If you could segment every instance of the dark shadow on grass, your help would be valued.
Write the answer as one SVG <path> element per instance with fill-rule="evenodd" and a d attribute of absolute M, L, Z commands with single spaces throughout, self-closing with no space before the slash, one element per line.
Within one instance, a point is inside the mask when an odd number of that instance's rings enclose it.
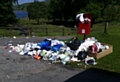
<path fill-rule="evenodd" d="M 84 71 L 72 77 L 65 81 L 63 82 L 120 82 L 120 74 L 115 72 L 112 72 L 100 69 L 95 68 L 91 68 L 89 69 Z"/>

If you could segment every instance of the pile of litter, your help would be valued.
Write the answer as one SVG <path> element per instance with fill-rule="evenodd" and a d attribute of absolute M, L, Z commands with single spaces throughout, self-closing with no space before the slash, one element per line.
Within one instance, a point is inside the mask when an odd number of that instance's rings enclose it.
<path fill-rule="evenodd" d="M 83 62 L 87 65 L 96 65 L 97 63 L 94 58 L 89 56 L 88 54 L 89 54 L 88 52 L 94 53 L 98 53 L 110 48 L 106 45 L 102 45 L 96 38 L 92 37 L 90 37 L 86 38 L 84 42 L 80 41 L 76 36 L 75 38 L 73 38 L 69 41 L 68 42 L 64 41 L 59 41 L 61 40 L 55 39 L 47 38 L 42 41 L 38 43 L 31 42 L 27 42 L 24 44 L 17 44 L 17 46 L 12 45 L 12 43 L 8 43 L 6 47 L 4 48 L 9 50 L 9 52 L 18 52 L 20 56 L 21 55 L 26 55 L 30 56 L 35 59 L 40 60 L 46 60 L 50 61 L 50 63 L 62 62 L 63 66 L 64 65 L 68 62 L 76 62 L 85 61 Z"/>

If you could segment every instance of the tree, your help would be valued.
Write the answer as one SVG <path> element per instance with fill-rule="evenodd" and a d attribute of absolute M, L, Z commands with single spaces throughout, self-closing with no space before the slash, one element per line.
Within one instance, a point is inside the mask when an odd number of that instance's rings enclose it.
<path fill-rule="evenodd" d="M 101 4 L 97 3 L 97 4 L 92 2 L 92 3 L 87 4 L 87 6 L 85 8 L 85 13 L 89 13 L 93 15 L 94 20 L 95 20 L 98 21 L 96 20 L 100 21 L 104 19 L 101 17 L 101 14 L 102 8 Z"/>
<path fill-rule="evenodd" d="M 0 13 L 0 17 L 1 21 L 0 19 L 0 25 L 8 26 L 6 25 L 10 24 L 16 24 L 18 21 L 13 11 L 12 6 L 14 4 L 11 4 L 17 0 L 1 0 L 0 3 L 0 11 L 3 11 L 1 12 Z"/>
<path fill-rule="evenodd" d="M 18 5 L 18 3 L 19 5 L 18 0 L 11 0 L 12 2 L 12 4 L 14 4 Z"/>
<path fill-rule="evenodd" d="M 63 16 L 63 12 L 64 6 L 65 4 L 63 0 L 50 0 L 50 6 L 49 10 L 50 8 L 50 13 L 54 21 L 57 19 L 60 19 L 62 22 Z"/>
<path fill-rule="evenodd" d="M 43 16 L 45 17 L 48 17 L 48 19 L 53 19 L 54 21 L 59 20 L 63 21 L 62 20 L 68 21 L 66 20 L 75 20 L 75 16 L 79 13 L 89 13 L 93 15 L 93 18 L 95 22 L 100 22 L 104 21 L 104 18 L 105 20 L 107 16 L 109 17 L 110 15 L 112 18 L 110 18 L 110 21 L 114 19 L 118 20 L 117 19 L 119 15 L 120 16 L 119 12 L 120 13 L 119 7 L 120 1 L 120 0 L 45 0 L 44 3 L 45 1 L 45 5 L 47 5 L 47 9 L 46 7 L 43 7 L 39 9 L 43 9 L 41 10 L 37 9 L 37 10 L 41 11 L 44 10 L 44 8 L 46 8 L 45 11 L 46 12 L 48 12 L 43 14 L 47 16 Z M 32 5 L 28 7 L 30 8 L 29 10 L 33 12 L 32 10 L 35 10 L 37 7 L 33 7 Z M 114 9 L 112 8 L 116 8 L 115 9 L 114 11 L 116 12 L 114 12 L 110 11 Z M 111 5 L 115 7 L 110 7 L 109 5 Z M 117 15 L 115 16 L 114 17 L 113 19 L 113 14 L 114 15 Z M 32 9 L 32 7 L 35 8 L 35 9 Z M 33 1 L 38 1 L 36 0 L 35 0 Z M 109 12 L 109 13 L 107 12 L 108 10 Z M 29 16 L 31 14 L 30 12 Z M 108 15 L 106 14 L 110 14 Z M 40 15 L 42 16 L 44 15 Z M 111 12 L 113 13 L 110 13 Z"/>
<path fill-rule="evenodd" d="M 73 23 L 76 23 L 76 15 L 79 13 L 85 13 L 85 8 L 87 4 L 87 0 L 65 0 L 64 3 L 65 1 L 65 5 L 64 9 L 63 16 L 66 21 L 70 21 L 68 20 L 73 21 Z"/>
<path fill-rule="evenodd" d="M 104 16 L 104 20 L 107 21 L 120 20 L 119 18 L 120 16 L 120 6 L 118 5 L 108 5 L 104 10 L 104 14 L 103 12 Z"/>
<path fill-rule="evenodd" d="M 34 0 L 34 2 L 38 2 L 38 0 Z"/>
<path fill-rule="evenodd" d="M 46 4 L 45 6 L 44 2 L 36 2 L 32 3 L 27 6 L 27 10 L 29 19 L 31 19 L 36 20 L 39 25 L 39 19 L 41 18 L 45 18 L 46 14 Z"/>

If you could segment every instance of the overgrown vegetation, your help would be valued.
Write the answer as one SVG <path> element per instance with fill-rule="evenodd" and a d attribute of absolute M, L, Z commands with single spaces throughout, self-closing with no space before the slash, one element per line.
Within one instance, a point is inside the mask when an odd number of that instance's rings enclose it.
<path fill-rule="evenodd" d="M 0 26 L 6 26 L 10 24 L 17 24 L 18 21 L 13 12 L 12 3 L 17 0 L 6 0 L 8 1 L 4 0 L 1 0 L 0 3 L 0 12 L 1 10 L 0 15 Z"/>
<path fill-rule="evenodd" d="M 28 15 L 29 13 L 29 18 L 33 17 L 32 16 L 33 13 L 34 15 L 34 19 L 37 18 L 43 18 L 46 19 L 55 21 L 59 20 L 60 21 L 67 21 L 72 20 L 70 21 L 75 21 L 75 16 L 79 13 L 89 13 L 93 15 L 93 19 L 94 23 L 98 22 L 102 22 L 119 21 L 120 19 L 119 20 L 120 14 L 120 5 L 119 7 L 120 1 L 118 0 L 113 1 L 111 0 L 83 0 L 85 1 L 79 0 L 80 1 L 74 0 L 65 0 L 67 1 L 61 0 L 46 0 L 43 2 L 38 2 L 36 1 L 32 3 L 22 4 L 23 5 L 14 6 L 12 7 L 16 10 L 23 10 L 23 11 L 25 10 L 29 12 Z M 41 5 L 35 5 L 37 4 L 43 4 Z M 40 14 L 40 16 L 41 17 L 39 17 L 38 16 L 40 12 Z M 37 9 L 39 11 L 34 11 Z M 41 13 L 43 13 L 45 14 L 41 14 Z"/>
<path fill-rule="evenodd" d="M 113 1 L 111 0 L 79 0 L 80 1 L 74 0 L 65 0 L 67 1 L 61 0 L 46 0 L 43 2 L 39 2 L 35 0 L 33 3 L 24 4 L 20 5 L 16 2 L 19 0 L 7 0 L 9 1 L 2 0 L 0 4 L 0 10 L 4 12 L 1 12 L 0 15 L 0 19 L 1 17 L 0 25 L 6 25 L 6 26 L 10 24 L 17 24 L 17 18 L 16 20 L 15 16 L 13 12 L 13 8 L 15 10 L 19 9 L 18 10 L 28 11 L 28 14 L 30 19 L 34 19 L 38 21 L 38 24 L 40 18 L 51 20 L 55 21 L 54 22 L 59 20 L 59 21 L 63 22 L 64 21 L 75 21 L 75 18 L 76 14 L 81 13 L 89 13 L 93 15 L 93 21 L 96 22 L 103 22 L 109 21 L 107 22 L 114 21 L 119 21 L 120 13 L 120 5 L 119 7 L 120 1 L 118 0 Z M 13 3 L 15 3 L 18 5 L 13 7 Z"/>

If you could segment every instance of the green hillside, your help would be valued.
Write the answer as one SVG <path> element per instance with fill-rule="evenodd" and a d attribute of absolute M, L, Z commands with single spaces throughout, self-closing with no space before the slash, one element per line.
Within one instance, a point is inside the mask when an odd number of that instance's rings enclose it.
<path fill-rule="evenodd" d="M 18 5 L 14 5 L 13 8 L 15 10 L 21 10 L 19 11 L 23 10 L 21 11 L 26 11 L 27 6 L 31 3 L 26 3 L 24 4 Z"/>

